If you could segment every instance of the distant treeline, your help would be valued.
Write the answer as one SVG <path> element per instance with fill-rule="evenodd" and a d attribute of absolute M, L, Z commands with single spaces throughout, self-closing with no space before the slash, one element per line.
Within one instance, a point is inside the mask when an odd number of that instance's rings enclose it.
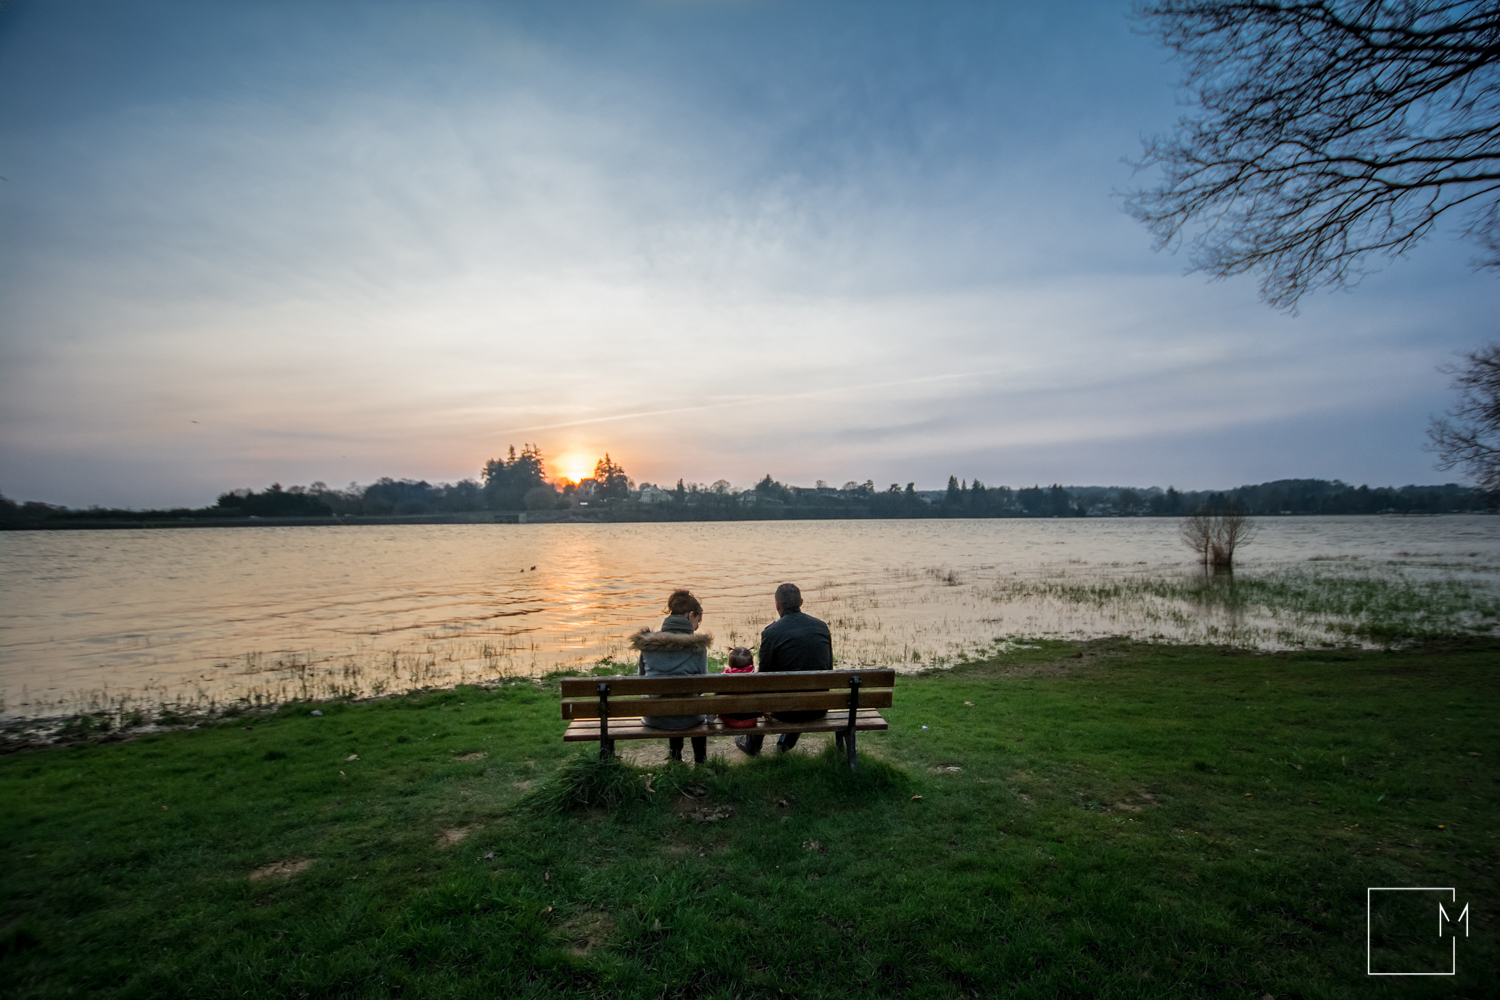
<path fill-rule="evenodd" d="M 1252 515 L 1425 514 L 1484 511 L 1496 507 L 1496 496 L 1459 484 L 1375 488 L 1315 479 L 1281 480 L 1222 491 L 1180 491 L 1175 489 L 1052 485 L 1016 489 L 950 477 L 947 489 L 920 491 L 911 483 L 877 489 L 872 481 L 832 487 L 820 480 L 814 487 L 797 487 L 766 477 L 749 489 L 738 489 L 723 479 L 710 485 L 678 481 L 674 486 L 638 485 L 607 455 L 597 463 L 594 477 L 578 482 L 549 483 L 542 455 L 534 445 L 487 462 L 477 480 L 433 484 L 423 480 L 381 478 L 372 484 L 334 489 L 320 482 L 299 486 L 233 490 L 220 495 L 212 507 L 163 510 L 72 509 L 34 502 L 19 504 L 0 496 L 0 522 L 9 527 L 62 526 L 69 522 L 429 516 L 478 512 L 536 512 L 538 520 L 570 517 L 624 521 L 745 520 L 797 518 L 925 518 L 1181 516 L 1203 509 L 1237 509 Z"/>
<path fill-rule="evenodd" d="M 212 507 L 136 510 L 94 507 L 74 509 L 36 502 L 16 503 L 0 495 L 0 522 L 87 520 L 155 520 L 264 518 L 318 518 L 340 516 L 393 516 L 554 508 L 565 504 L 563 493 L 547 482 L 541 454 L 534 446 L 526 446 L 519 454 L 512 448 L 507 458 L 489 460 L 481 472 L 481 481 L 468 479 L 455 483 L 432 484 L 426 481 L 384 478 L 365 486 L 352 483 L 346 488 L 331 488 L 321 482 L 284 488 L 277 482 L 262 490 L 238 489 L 220 494 Z"/>
<path fill-rule="evenodd" d="M 1457 484 L 1391 487 L 1352 486 L 1337 480 L 1295 479 L 1248 485 L 1225 491 L 1138 490 L 1126 488 L 1074 487 L 1069 490 L 1087 513 L 1125 516 L 1137 514 L 1176 516 L 1199 509 L 1237 509 L 1252 515 L 1314 514 L 1333 515 L 1473 512 L 1493 509 L 1497 498 L 1468 486 Z"/>
<path fill-rule="evenodd" d="M 1428 514 L 1490 510 L 1494 499 L 1472 488 L 1456 484 L 1373 488 L 1323 480 L 1284 480 L 1223 491 L 1180 491 L 1176 489 L 1049 485 L 1016 489 L 950 478 L 946 490 L 918 491 L 913 483 L 877 491 L 871 482 L 834 489 L 823 484 L 812 488 L 790 486 L 766 477 L 751 490 L 735 494 L 693 492 L 680 485 L 649 498 L 645 486 L 637 503 L 653 519 L 691 518 L 694 507 L 714 511 L 739 506 L 747 517 L 777 516 L 772 511 L 796 512 L 796 516 L 838 516 L 878 518 L 1152 516 L 1178 517 L 1203 509 L 1237 509 L 1255 515 L 1322 514 Z"/>

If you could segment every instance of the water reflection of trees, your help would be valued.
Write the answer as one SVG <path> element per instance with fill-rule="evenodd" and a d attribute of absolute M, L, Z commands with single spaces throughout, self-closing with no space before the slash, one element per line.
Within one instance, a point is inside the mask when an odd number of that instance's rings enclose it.
<path fill-rule="evenodd" d="M 1237 634 L 1245 624 L 1249 609 L 1245 594 L 1237 584 L 1231 565 L 1215 565 L 1209 562 L 1191 579 L 1190 588 L 1191 600 L 1205 616 L 1217 616 L 1222 626 Z"/>

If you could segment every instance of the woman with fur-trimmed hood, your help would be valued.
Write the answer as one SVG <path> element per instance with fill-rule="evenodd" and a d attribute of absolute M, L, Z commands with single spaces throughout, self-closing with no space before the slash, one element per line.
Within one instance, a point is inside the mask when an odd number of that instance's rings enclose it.
<path fill-rule="evenodd" d="M 630 646 L 639 651 L 639 674 L 648 677 L 671 677 L 707 674 L 707 651 L 713 640 L 712 634 L 696 632 L 702 620 L 702 604 L 688 590 L 677 590 L 669 597 L 667 609 L 669 613 L 658 632 L 644 628 L 630 637 Z M 705 721 L 702 715 L 679 716 L 644 716 L 641 722 L 648 727 L 670 730 L 690 729 Z M 701 763 L 706 759 L 706 737 L 693 737 L 694 762 Z M 681 760 L 683 740 L 680 736 L 669 739 L 669 751 L 673 759 Z"/>

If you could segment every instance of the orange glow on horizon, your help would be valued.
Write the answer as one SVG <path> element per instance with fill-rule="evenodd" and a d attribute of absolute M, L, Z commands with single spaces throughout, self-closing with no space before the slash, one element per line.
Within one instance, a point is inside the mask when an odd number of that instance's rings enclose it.
<path fill-rule="evenodd" d="M 549 463 L 554 474 L 576 483 L 592 475 L 597 459 L 575 448 L 570 448 Z"/>

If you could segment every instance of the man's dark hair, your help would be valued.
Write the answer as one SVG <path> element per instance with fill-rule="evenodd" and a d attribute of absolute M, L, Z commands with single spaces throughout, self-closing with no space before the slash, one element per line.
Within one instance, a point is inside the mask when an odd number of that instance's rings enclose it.
<path fill-rule="evenodd" d="M 775 600 L 778 606 L 784 611 L 795 611 L 800 610 L 802 603 L 802 597 L 799 588 L 793 583 L 783 583 L 775 590 Z"/>

